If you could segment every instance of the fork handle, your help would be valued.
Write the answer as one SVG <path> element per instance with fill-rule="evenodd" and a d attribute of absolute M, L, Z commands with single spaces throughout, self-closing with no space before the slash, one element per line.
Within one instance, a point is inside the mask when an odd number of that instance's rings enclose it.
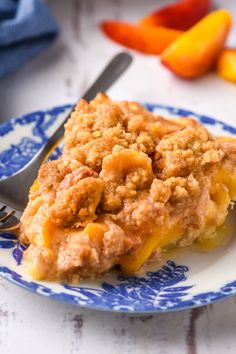
<path fill-rule="evenodd" d="M 123 52 L 116 55 L 108 64 L 92 85 L 84 94 L 82 97 L 83 98 L 88 101 L 92 100 L 98 92 L 104 92 L 109 89 L 116 80 L 122 75 L 132 62 L 132 58 L 130 54 Z M 55 132 L 39 152 L 37 157 L 38 169 L 51 149 L 55 147 L 60 140 L 64 135 L 64 125 L 74 110 L 76 105 L 75 105 L 64 119 L 61 124 Z"/>
<path fill-rule="evenodd" d="M 28 201 L 28 196 L 29 190 L 34 181 L 37 176 L 38 171 L 47 154 L 56 146 L 64 134 L 64 124 L 67 120 L 74 109 L 74 106 L 70 113 L 65 118 L 59 127 L 49 139 L 46 144 L 42 147 L 31 161 L 15 174 L 5 180 L 0 181 L 1 192 L 0 201 L 11 207 L 20 211 L 23 211 Z M 99 92 L 106 91 L 119 77 L 128 67 L 132 61 L 132 57 L 127 53 L 120 53 L 114 57 L 87 92 L 82 97 L 89 101 Z"/>

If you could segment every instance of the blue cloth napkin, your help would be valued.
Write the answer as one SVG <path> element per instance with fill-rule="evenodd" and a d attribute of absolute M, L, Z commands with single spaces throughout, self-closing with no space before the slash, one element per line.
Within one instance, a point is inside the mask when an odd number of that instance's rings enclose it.
<path fill-rule="evenodd" d="M 58 26 L 54 18 L 50 12 L 46 4 L 41 0 L 0 0 L 0 78 L 1 78 L 21 67 L 28 61 L 49 47 L 56 37 L 59 30 Z"/>

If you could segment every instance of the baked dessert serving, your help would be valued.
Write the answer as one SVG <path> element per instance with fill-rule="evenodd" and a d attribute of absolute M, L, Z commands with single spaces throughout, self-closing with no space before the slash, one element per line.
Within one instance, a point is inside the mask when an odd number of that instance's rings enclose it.
<path fill-rule="evenodd" d="M 124 101 L 116 103 L 103 94 L 98 94 L 96 98 L 89 103 L 84 100 L 80 101 L 65 126 L 64 147 L 61 157 L 56 160 L 44 163 L 39 170 L 38 177 L 30 191 L 28 204 L 22 216 L 20 241 L 29 246 L 24 254 L 24 267 L 33 278 L 76 282 L 83 278 L 94 277 L 119 264 L 122 271 L 131 274 L 137 272 L 147 260 L 160 259 L 163 251 L 172 246 L 183 247 L 191 244 L 197 239 L 215 237 L 217 228 L 224 223 L 229 207 L 236 198 L 236 141 L 231 138 L 215 138 L 200 124 L 191 118 L 165 119 L 151 113 L 138 103 Z"/>

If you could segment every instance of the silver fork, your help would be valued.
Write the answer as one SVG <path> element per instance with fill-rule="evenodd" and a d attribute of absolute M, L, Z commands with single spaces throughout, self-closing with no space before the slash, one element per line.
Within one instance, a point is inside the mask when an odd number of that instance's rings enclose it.
<path fill-rule="evenodd" d="M 0 231 L 17 230 L 20 224 L 19 220 L 28 200 L 28 196 L 29 190 L 37 175 L 40 166 L 49 152 L 58 142 L 64 136 L 64 124 L 74 109 L 74 106 L 70 113 L 65 118 L 59 127 L 50 138 L 47 142 L 38 152 L 31 161 L 15 174 L 5 179 L 0 181 Z M 127 53 L 120 53 L 111 60 L 90 88 L 86 92 L 82 97 L 88 101 L 94 98 L 98 92 L 105 92 L 120 76 L 128 67 L 132 61 L 132 57 Z"/>

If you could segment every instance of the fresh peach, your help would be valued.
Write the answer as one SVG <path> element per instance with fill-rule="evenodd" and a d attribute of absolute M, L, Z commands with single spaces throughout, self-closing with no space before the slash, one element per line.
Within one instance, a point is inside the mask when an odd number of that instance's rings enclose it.
<path fill-rule="evenodd" d="M 216 68 L 218 75 L 219 75 L 225 79 L 233 82 L 236 83 L 236 49 L 224 49 L 219 56 L 217 61 Z"/>
<path fill-rule="evenodd" d="M 180 31 L 163 27 L 147 26 L 140 26 L 129 23 L 117 21 L 104 21 L 101 25 L 102 30 L 109 38 L 118 43 L 128 48 L 133 49 L 146 54 L 155 54 L 159 55 L 165 49 L 184 32 Z"/>
<path fill-rule="evenodd" d="M 205 17 L 193 27 L 187 31 L 168 47 L 161 55 L 161 62 L 176 74 L 184 78 L 195 78 L 201 76 L 212 68 L 216 62 L 217 58 L 223 47 L 232 24 L 232 19 L 230 14 L 227 10 L 222 9 L 215 11 Z"/>
<path fill-rule="evenodd" d="M 161 26 L 181 30 L 187 30 L 197 23 L 200 20 L 211 10 L 212 0 L 180 0 L 172 4 L 166 6 L 148 15 L 143 17 L 140 21 L 141 25 L 149 25 Z"/>

